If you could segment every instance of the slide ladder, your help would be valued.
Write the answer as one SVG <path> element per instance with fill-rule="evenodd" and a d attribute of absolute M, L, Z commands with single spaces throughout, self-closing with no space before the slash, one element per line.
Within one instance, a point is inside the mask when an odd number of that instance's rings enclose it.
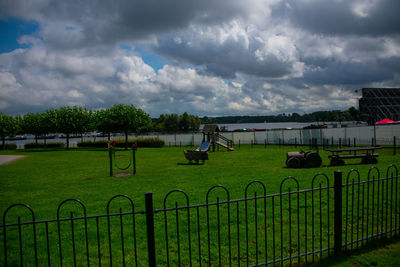
<path fill-rule="evenodd" d="M 229 139 L 222 135 L 218 134 L 216 134 L 216 141 L 215 143 L 220 146 L 225 148 L 229 151 L 234 151 L 233 145 L 233 141 Z M 224 141 L 226 143 L 224 143 L 220 141 Z"/>

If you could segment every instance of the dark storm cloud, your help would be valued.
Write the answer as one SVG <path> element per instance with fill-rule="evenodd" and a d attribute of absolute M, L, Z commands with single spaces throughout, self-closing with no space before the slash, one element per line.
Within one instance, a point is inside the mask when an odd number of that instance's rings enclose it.
<path fill-rule="evenodd" d="M 279 6 L 277 10 L 277 14 L 284 13 L 289 20 L 294 24 L 303 27 L 311 32 L 325 34 L 329 35 L 333 34 L 338 35 L 348 34 L 371 35 L 377 35 L 398 34 L 400 30 L 400 17 L 398 13 L 400 9 L 400 1 L 394 0 L 382 0 L 371 3 L 368 1 L 342 1 L 320 0 L 293 0 L 287 2 Z"/>
<path fill-rule="evenodd" d="M 356 88 L 380 86 L 400 86 L 400 15 L 400 1 L 394 0 L 203 0 L 128 0 L 114 1 L 2 0 L 0 4 L 0 19 L 14 17 L 36 23 L 39 29 L 32 35 L 22 36 L 17 40 L 28 48 L 0 54 L 0 111 L 11 112 L 39 111 L 63 105 L 81 105 L 91 108 L 108 107 L 115 103 L 134 104 L 155 116 L 161 113 L 181 113 L 185 111 L 201 115 L 222 115 L 271 114 L 345 108 L 356 105 L 358 96 L 353 93 Z M 161 56 L 166 61 L 155 68 L 151 66 L 152 54 L 156 58 Z"/>
<path fill-rule="evenodd" d="M 218 37 L 221 33 L 217 31 L 215 33 L 204 35 L 194 35 L 189 32 L 182 31 L 177 34 L 169 34 L 165 36 L 161 36 L 158 40 L 157 46 L 153 47 L 154 51 L 169 58 L 191 64 L 203 66 L 207 72 L 226 78 L 230 78 L 235 77 L 235 73 L 240 73 L 269 78 L 274 78 L 288 75 L 292 72 L 294 58 L 285 59 L 278 59 L 276 55 L 271 51 L 263 51 L 265 44 L 244 30 L 241 32 L 230 32 L 228 30 L 222 34 L 229 36 L 222 40 Z M 257 53 L 263 54 L 259 57 Z M 206 30 L 200 28 L 199 31 Z M 280 48 L 284 51 L 284 46 Z"/>
<path fill-rule="evenodd" d="M 353 63 L 334 62 L 327 65 L 325 69 L 308 71 L 304 75 L 304 81 L 312 84 L 319 85 L 329 84 L 332 85 L 349 84 L 347 85 L 355 84 L 355 85 L 359 84 L 377 82 L 381 82 L 389 79 L 393 79 L 393 73 L 387 70 L 380 67 L 373 63 L 369 64 L 363 63 Z"/>
<path fill-rule="evenodd" d="M 154 34 L 185 28 L 192 23 L 211 25 L 226 21 L 245 13 L 245 2 L 237 0 L 230 1 L 228 6 L 224 0 L 206 0 L 198 1 L 176 0 L 161 1 L 153 0 L 128 0 L 116 1 L 112 0 L 102 1 L 81 1 L 77 0 L 65 1 L 33 1 L 28 5 L 31 10 L 27 10 L 27 1 L 15 0 L 4 0 L 0 5 L 2 11 L 0 17 L 14 16 L 42 21 L 42 33 L 44 38 L 56 46 L 60 46 L 64 49 L 74 47 L 79 47 L 94 44 L 114 43 L 123 40 L 142 39 Z M 61 34 L 71 37 L 59 40 Z"/>

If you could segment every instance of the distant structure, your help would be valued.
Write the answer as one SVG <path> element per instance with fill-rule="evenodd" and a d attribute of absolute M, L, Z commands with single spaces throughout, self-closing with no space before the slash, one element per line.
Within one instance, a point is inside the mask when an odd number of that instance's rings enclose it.
<path fill-rule="evenodd" d="M 211 143 L 212 147 L 212 151 L 215 152 L 215 149 L 216 145 L 220 146 L 227 149 L 227 151 L 234 151 L 233 144 L 233 140 L 231 140 L 222 135 L 219 134 L 220 130 L 217 124 L 205 124 L 202 131 L 203 133 L 203 142 L 207 142 Z"/>
<path fill-rule="evenodd" d="M 369 125 L 374 123 L 385 118 L 388 118 L 396 121 L 400 121 L 400 88 L 362 88 L 362 98 L 359 99 L 359 108 L 361 119 L 367 121 Z"/>

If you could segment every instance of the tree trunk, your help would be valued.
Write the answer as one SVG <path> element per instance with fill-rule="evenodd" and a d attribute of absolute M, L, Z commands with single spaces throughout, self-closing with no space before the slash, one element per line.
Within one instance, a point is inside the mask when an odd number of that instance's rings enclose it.
<path fill-rule="evenodd" d="M 2 150 L 5 150 L 6 149 L 5 144 L 5 135 L 3 135 L 2 138 Z"/>
<path fill-rule="evenodd" d="M 108 133 L 108 140 L 109 142 L 111 138 L 110 137 L 110 133 Z"/>
<path fill-rule="evenodd" d="M 67 141 L 66 150 L 69 150 L 69 133 L 66 134 Z"/>
<path fill-rule="evenodd" d="M 129 149 L 128 148 L 128 132 L 125 132 L 125 150 Z"/>
<path fill-rule="evenodd" d="M 38 136 L 39 135 L 35 134 L 35 142 L 37 146 L 38 144 Z"/>

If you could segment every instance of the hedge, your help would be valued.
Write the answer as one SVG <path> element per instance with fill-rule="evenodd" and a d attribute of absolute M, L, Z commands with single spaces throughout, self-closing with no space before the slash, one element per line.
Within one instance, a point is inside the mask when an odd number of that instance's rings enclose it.
<path fill-rule="evenodd" d="M 150 147 L 155 148 L 163 147 L 165 144 L 164 140 L 161 139 L 156 137 L 148 137 L 146 138 L 128 139 L 128 147 L 132 147 L 134 143 L 138 143 L 137 144 L 139 148 Z M 93 141 L 87 140 L 89 141 L 78 142 L 77 146 L 80 147 L 98 147 L 107 148 L 108 146 L 108 141 L 104 140 Z M 118 140 L 112 140 L 116 142 L 116 147 L 123 148 L 125 147 L 125 141 L 120 139 Z"/>
<path fill-rule="evenodd" d="M 17 145 L 14 143 L 6 143 L 5 146 L 5 150 L 13 150 L 17 149 Z M 3 149 L 3 145 L 1 143 L 0 145 L 0 149 Z"/>
<path fill-rule="evenodd" d="M 24 146 L 25 149 L 43 148 L 63 148 L 65 147 L 64 143 L 60 142 L 55 142 L 45 143 L 47 144 L 40 142 L 42 143 L 26 143 Z"/>

